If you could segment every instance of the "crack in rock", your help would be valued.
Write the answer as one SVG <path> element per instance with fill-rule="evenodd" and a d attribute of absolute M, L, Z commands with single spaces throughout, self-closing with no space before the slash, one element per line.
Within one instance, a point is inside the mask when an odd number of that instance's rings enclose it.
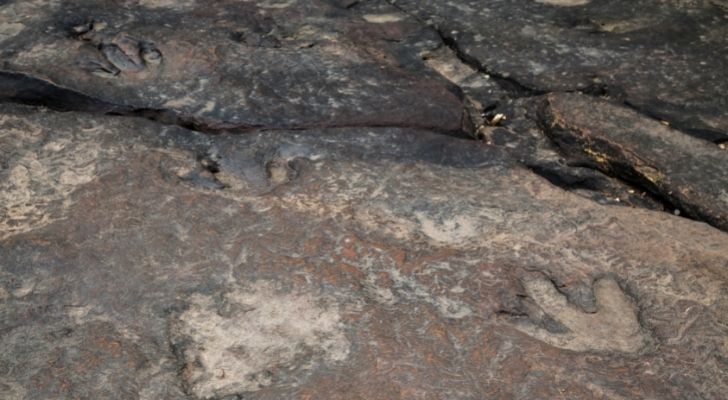
<path fill-rule="evenodd" d="M 273 132 L 278 131 L 305 131 L 335 128 L 409 128 L 429 130 L 451 136 L 468 136 L 463 130 L 444 130 L 428 125 L 420 125 L 416 122 L 397 124 L 388 123 L 376 124 L 343 123 L 339 124 L 327 122 L 287 126 L 283 125 L 267 126 L 210 119 L 177 111 L 171 108 L 135 108 L 130 106 L 112 103 L 57 85 L 52 82 L 30 75 L 0 70 L 0 103 L 4 102 L 46 107 L 58 111 L 69 111 L 147 119 L 164 125 L 175 126 L 212 135 L 225 133 L 240 134 L 249 133 L 256 130 Z"/>

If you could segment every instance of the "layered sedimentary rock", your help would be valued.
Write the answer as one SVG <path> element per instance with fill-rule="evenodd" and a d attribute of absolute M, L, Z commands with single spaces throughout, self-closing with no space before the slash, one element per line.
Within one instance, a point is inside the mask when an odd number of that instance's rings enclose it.
<path fill-rule="evenodd" d="M 398 0 L 392 4 L 438 27 L 439 31 L 457 47 L 464 59 L 504 81 L 521 94 L 543 93 L 551 91 L 584 91 L 595 94 L 606 94 L 624 101 L 650 115 L 671 122 L 687 132 L 711 140 L 728 140 L 728 122 L 725 111 L 728 106 L 725 72 L 728 68 L 727 36 L 728 32 L 728 4 L 724 1 L 643 0 L 639 1 L 550 1 L 528 0 L 484 2 L 480 1 Z"/>
<path fill-rule="evenodd" d="M 176 400 L 295 399 L 723 399 L 728 386 L 728 236 L 726 232 L 725 117 L 725 11 L 724 2 L 468 1 L 201 1 L 197 0 L 77 1 L 0 1 L 0 399 L 165 399 Z"/>
<path fill-rule="evenodd" d="M 395 15 L 361 13 L 353 18 L 346 9 L 326 1 L 220 1 L 150 2 L 80 1 L 64 2 L 40 0 L 3 5 L 4 29 L 13 29 L 13 36 L 2 39 L 4 75 L 0 75 L 4 94 L 20 101 L 48 103 L 70 109 L 79 107 L 78 100 L 65 101 L 67 97 L 83 95 L 95 101 L 97 109 L 122 113 L 163 114 L 160 118 L 181 119 L 188 124 L 209 129 L 285 128 L 296 129 L 325 126 L 416 126 L 437 130 L 458 132 L 461 128 L 463 112 L 458 91 L 436 75 L 425 70 L 400 68 L 399 64 L 419 55 L 397 44 L 422 27 Z M 55 85 L 56 98 L 39 95 L 37 86 Z M 12 84 L 23 79 L 36 79 L 35 86 Z"/>
<path fill-rule="evenodd" d="M 728 232 L 728 158 L 723 150 L 712 144 L 693 138 L 660 123 L 640 116 L 636 112 L 582 95 L 549 95 L 543 110 L 543 122 L 548 133 L 564 151 L 576 159 L 588 160 L 597 168 L 633 181 L 674 205 L 679 212 L 684 212 L 689 216 L 707 221 Z"/>

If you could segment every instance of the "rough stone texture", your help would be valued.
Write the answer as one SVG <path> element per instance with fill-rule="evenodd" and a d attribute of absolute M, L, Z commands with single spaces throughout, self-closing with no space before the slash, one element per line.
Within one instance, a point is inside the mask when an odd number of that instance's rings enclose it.
<path fill-rule="evenodd" d="M 644 188 L 605 174 L 593 165 L 584 162 L 583 157 L 577 159 L 554 143 L 544 131 L 543 99 L 539 97 L 511 100 L 499 106 L 499 110 L 509 116 L 507 122 L 494 126 L 483 125 L 477 131 L 487 143 L 501 147 L 522 164 L 560 187 L 582 196 L 606 205 L 624 205 L 659 210 L 666 210 L 665 204 L 653 196 Z"/>
<path fill-rule="evenodd" d="M 728 391 L 728 241 L 720 204 L 727 152 L 718 144 L 689 137 L 720 138 L 725 134 L 725 73 L 718 74 L 725 52 L 724 2 L 506 1 L 448 1 L 264 0 L 0 1 L 0 399 L 240 400 L 247 399 L 723 399 Z M 633 173 L 646 163 L 660 172 L 661 185 L 653 185 Z M 587 33 L 583 26 L 600 23 L 599 32 Z M 553 90 L 581 91 L 585 94 L 544 93 Z M 599 158 L 583 144 L 598 145 Z M 542 36 L 523 37 L 524 28 Z"/>
<path fill-rule="evenodd" d="M 547 1 L 521 0 L 488 1 L 468 0 L 398 0 L 393 4 L 437 26 L 443 35 L 453 39 L 465 58 L 492 74 L 513 83 L 524 92 L 573 91 L 579 90 L 614 97 L 658 118 L 666 120 L 694 135 L 713 140 L 728 140 L 728 95 L 728 80 L 724 79 L 728 66 L 728 4 L 724 1 L 699 0 L 695 1 L 671 0 Z"/>
<path fill-rule="evenodd" d="M 566 151 L 575 157 L 592 161 L 595 167 L 638 183 L 673 204 L 686 215 L 706 221 L 728 232 L 728 157 L 718 146 L 693 138 L 653 120 L 641 116 L 633 111 L 612 105 L 604 101 L 577 94 L 554 94 L 547 97 L 543 120 L 549 135 Z"/>
<path fill-rule="evenodd" d="M 262 127 L 270 129 L 334 126 L 412 126 L 455 132 L 461 129 L 463 110 L 458 91 L 424 68 L 404 70 L 399 64 L 418 57 L 417 52 L 410 54 L 396 43 L 423 28 L 403 19 L 381 20 L 363 13 L 352 18 L 347 10 L 325 1 L 188 1 L 144 2 L 35 0 L 6 4 L 1 12 L 16 34 L 2 40 L 2 68 L 85 95 L 116 111 L 164 112 L 201 127 L 223 129 Z M 6 83 L 0 87 L 7 95 L 26 101 L 43 102 L 35 94 Z"/>
<path fill-rule="evenodd" d="M 256 391 L 263 387 L 272 385 L 277 369 L 297 367 L 311 369 L 315 355 L 322 354 L 324 360 L 331 363 L 346 360 L 350 346 L 345 336 L 336 304 L 325 308 L 318 305 L 322 300 L 306 294 L 292 294 L 279 293 L 272 282 L 258 281 L 253 288 L 234 288 L 221 297 L 196 295 L 190 299 L 190 307 L 181 314 L 172 329 L 173 334 L 172 345 L 182 348 L 185 364 L 183 376 L 191 393 L 202 398 Z"/>
<path fill-rule="evenodd" d="M 524 332 L 556 347 L 577 351 L 610 351 L 628 353 L 637 352 L 645 346 L 648 336 L 639 323 L 635 307 L 624 293 L 615 280 L 608 278 L 601 278 L 593 284 L 593 295 L 595 299 L 595 311 L 588 312 L 568 303 L 567 297 L 559 292 L 552 282 L 545 278 L 525 280 L 524 285 L 527 294 L 550 317 L 559 319 L 554 322 L 561 323 L 566 331 L 556 333 L 529 324 L 518 328 Z"/>
<path fill-rule="evenodd" d="M 46 189 L 40 180 L 30 221 L 49 214 L 43 225 L 21 225 L 1 242 L 3 302 L 2 370 L 8 398 L 84 398 L 112 393 L 117 398 L 304 398 L 550 398 L 566 394 L 574 398 L 720 398 L 726 389 L 728 236 L 706 225 L 663 213 L 597 204 L 564 191 L 510 162 L 505 154 L 491 146 L 408 129 L 344 129 L 303 133 L 285 132 L 211 137 L 136 119 L 53 112 L 6 105 L 3 132 L 25 131 L 37 136 L 2 160 L 11 172 L 31 157 L 65 175 L 77 170 L 67 154 L 102 148 L 85 170 L 92 178 L 71 181 L 63 208 L 53 204 L 59 190 Z M 79 127 L 90 127 L 94 134 L 79 134 Z"/>

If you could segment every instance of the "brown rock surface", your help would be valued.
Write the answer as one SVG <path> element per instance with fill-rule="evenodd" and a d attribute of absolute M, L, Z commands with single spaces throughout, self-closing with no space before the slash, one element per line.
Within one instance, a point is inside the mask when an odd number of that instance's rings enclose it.
<path fill-rule="evenodd" d="M 725 208 L 725 98 L 723 1 L 520 1 L 182 0 L 0 0 L 0 399 L 242 400 L 262 399 L 724 399 L 728 386 L 728 241 Z"/>
<path fill-rule="evenodd" d="M 2 273 L 2 367 L 5 398 L 84 398 L 99 396 L 134 399 L 243 398 L 592 398 L 720 398 L 725 390 L 728 235 L 704 224 L 658 212 L 600 205 L 566 192 L 510 162 L 498 148 L 409 129 L 345 129 L 310 132 L 254 133 L 242 136 L 207 136 L 142 120 L 45 111 L 5 105 L 2 125 L 4 154 L 6 197 L 26 199 L 2 211 L 9 227 L 0 245 Z M 25 174 L 28 166 L 55 171 L 41 179 Z M 75 157 L 93 153 L 91 161 Z"/>

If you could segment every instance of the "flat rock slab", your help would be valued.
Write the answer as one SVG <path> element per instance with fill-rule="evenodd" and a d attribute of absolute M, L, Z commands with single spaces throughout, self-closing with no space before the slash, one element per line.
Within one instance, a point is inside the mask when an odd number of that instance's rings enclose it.
<path fill-rule="evenodd" d="M 5 399 L 79 398 L 154 399 L 339 399 L 690 398 L 721 399 L 728 390 L 728 251 L 728 235 L 705 224 L 659 212 L 601 205 L 564 191 L 514 163 L 497 147 L 407 128 L 355 128 L 210 136 L 141 119 L 58 112 L 5 104 L 0 108 L 1 192 L 0 287 L 0 392 Z"/>
<path fill-rule="evenodd" d="M 497 109 L 508 116 L 506 122 L 495 126 L 484 126 L 477 130 L 483 141 L 501 148 L 523 165 L 561 188 L 606 205 L 619 205 L 657 210 L 665 210 L 670 204 L 654 196 L 645 189 L 636 184 L 611 176 L 585 161 L 583 157 L 568 156 L 568 152 L 558 146 L 543 130 L 548 125 L 543 111 L 544 101 L 542 96 L 512 100 Z M 674 207 L 666 211 L 673 212 Z"/>
<path fill-rule="evenodd" d="M 424 28 L 393 8 L 368 14 L 355 12 L 329 1 L 126 1 L 76 1 L 36 0 L 32 1 L 4 1 L 0 6 L 0 42 L 2 49 L 0 97 L 66 109 L 90 108 L 107 112 L 149 114 L 203 129 L 296 129 L 344 126 L 387 126 L 416 127 L 456 133 L 461 130 L 464 110 L 458 89 L 423 65 L 417 48 L 406 41 Z"/>
<path fill-rule="evenodd" d="M 705 221 L 723 230 L 728 230 L 728 153 L 713 144 L 691 137 L 633 111 L 592 97 L 576 94 L 554 94 L 546 96 L 542 119 L 547 133 L 564 151 L 575 159 L 589 160 L 594 167 L 649 189 L 656 195 L 672 204 L 688 216 Z"/>
<path fill-rule="evenodd" d="M 728 389 L 728 265 L 726 152 L 713 142 L 728 141 L 728 39 L 728 7 L 724 0 L 519 0 L 513 1 L 253 0 L 0 0 L 0 399 L 238 400 L 243 399 L 724 399 Z M 467 134 L 483 141 L 452 137 Z"/>
<path fill-rule="evenodd" d="M 639 0 L 579 1 L 544 0 L 484 1 L 398 0 L 395 4 L 405 11 L 433 24 L 460 49 L 463 57 L 513 84 L 524 93 L 579 90 L 595 94 L 607 94 L 702 138 L 713 140 L 728 140 L 728 76 L 725 72 L 728 68 L 728 4 L 724 1 Z"/>

